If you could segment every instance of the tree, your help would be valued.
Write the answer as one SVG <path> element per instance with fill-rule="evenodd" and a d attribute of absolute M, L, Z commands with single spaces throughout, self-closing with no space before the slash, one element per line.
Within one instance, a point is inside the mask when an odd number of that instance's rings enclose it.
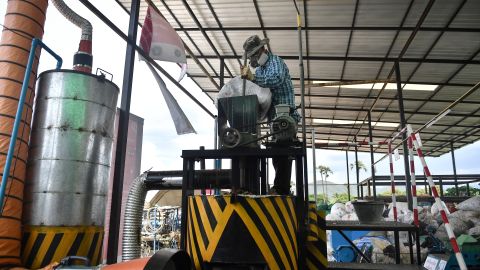
<path fill-rule="evenodd" d="M 322 181 L 326 181 L 328 177 L 332 174 L 333 174 L 333 172 L 328 166 L 322 165 L 320 165 L 316 168 L 319 170 Z"/>
<path fill-rule="evenodd" d="M 365 164 L 361 161 L 357 161 L 357 163 L 359 171 L 362 170 L 364 170 L 366 173 L 367 169 L 367 168 Z M 357 164 L 353 163 L 350 163 L 350 170 L 352 170 L 356 167 L 355 165 Z"/>
<path fill-rule="evenodd" d="M 455 187 L 451 187 L 453 188 L 448 188 L 444 193 L 445 196 L 456 196 L 456 191 Z M 479 188 L 469 187 L 470 195 L 471 196 L 473 196 L 480 195 L 480 190 Z M 459 186 L 458 189 L 459 192 L 459 196 L 467 196 L 467 187 L 465 186 Z"/>
<path fill-rule="evenodd" d="M 322 182 L 323 193 L 324 195 L 323 199 L 324 203 L 327 203 L 328 201 L 328 195 L 327 193 L 328 191 L 326 182 L 327 178 L 334 172 L 327 166 L 323 165 L 319 165 L 317 168 L 317 170 L 319 170 Z"/>
<path fill-rule="evenodd" d="M 332 200 L 331 198 L 331 203 L 334 203 L 339 202 L 344 203 L 348 201 L 349 201 L 348 196 L 348 194 L 346 193 L 334 193 Z"/>

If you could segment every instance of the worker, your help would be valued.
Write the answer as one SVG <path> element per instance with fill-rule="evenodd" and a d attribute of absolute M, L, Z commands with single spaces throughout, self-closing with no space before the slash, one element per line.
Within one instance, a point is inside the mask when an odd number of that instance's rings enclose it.
<path fill-rule="evenodd" d="M 272 96 L 272 100 L 268 115 L 268 121 L 274 120 L 275 115 L 275 106 L 281 104 L 287 104 L 290 108 L 290 116 L 299 123 L 300 116 L 296 110 L 294 95 L 294 90 L 289 71 L 287 66 L 281 58 L 268 51 L 265 46 L 269 41 L 267 38 L 262 40 L 256 35 L 252 35 L 242 44 L 247 58 L 250 62 L 250 66 L 255 68 L 255 74 L 252 73 L 248 65 L 241 67 L 241 74 L 242 78 L 247 79 L 262 87 L 270 89 Z M 292 160 L 287 157 L 272 158 L 272 162 L 275 169 L 275 175 L 274 184 L 270 191 L 270 194 L 286 195 L 290 195 L 290 181 L 292 164 Z M 281 147 L 288 147 L 288 144 L 282 144 Z"/>

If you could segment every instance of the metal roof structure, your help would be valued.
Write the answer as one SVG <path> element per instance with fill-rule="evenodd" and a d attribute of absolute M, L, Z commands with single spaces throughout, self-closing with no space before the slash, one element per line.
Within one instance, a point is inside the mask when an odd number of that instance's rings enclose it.
<path fill-rule="evenodd" d="M 303 44 L 305 88 L 305 115 L 306 127 L 315 129 L 317 143 L 334 142 L 370 141 L 367 114 L 371 115 L 373 141 L 386 141 L 400 130 L 400 110 L 395 82 L 394 64 L 398 61 L 401 78 L 405 119 L 415 129 L 422 127 L 446 107 L 469 90 L 479 81 L 480 67 L 480 2 L 476 0 L 426 0 L 422 1 L 406 0 L 310 0 L 297 1 L 303 22 Z M 253 33 L 270 39 L 269 50 L 285 59 L 295 86 L 296 104 L 300 105 L 299 54 L 297 32 L 296 11 L 293 0 L 263 0 L 241 1 L 219 0 L 152 0 L 153 3 L 184 40 L 188 54 L 189 77 L 213 100 L 221 85 L 232 77 L 239 75 L 244 40 Z M 431 156 L 438 156 L 451 150 L 451 142 L 456 149 L 480 139 L 480 91 L 475 91 L 451 109 L 447 115 L 421 133 L 424 151 Z M 390 83 L 320 86 L 319 82 L 392 81 Z M 141 2 L 139 23 L 143 23 L 149 0 Z M 116 0 L 128 13 L 131 4 L 130 0 Z M 375 146 L 375 152 L 387 152 L 387 146 Z M 369 145 L 359 146 L 358 151 L 369 151 Z M 307 132 L 308 146 L 311 146 L 310 133 Z M 332 149 L 347 150 L 347 146 Z"/>

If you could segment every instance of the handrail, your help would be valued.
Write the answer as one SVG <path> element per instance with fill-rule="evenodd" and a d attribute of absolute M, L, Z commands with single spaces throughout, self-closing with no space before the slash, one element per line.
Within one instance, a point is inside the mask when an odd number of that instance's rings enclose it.
<path fill-rule="evenodd" d="M 30 79 L 33 63 L 35 58 L 35 54 L 37 46 L 39 46 L 44 49 L 57 60 L 56 70 L 60 69 L 62 65 L 63 61 L 61 57 L 54 52 L 39 39 L 35 38 L 32 40 L 32 44 L 26 68 L 17 109 L 14 125 L 12 131 L 9 147 L 6 160 L 1 182 L 0 187 L 0 217 L 3 213 L 3 207 L 7 182 L 10 175 L 10 169 L 12 161 L 17 137 L 18 131 L 22 116 L 25 99 Z"/>

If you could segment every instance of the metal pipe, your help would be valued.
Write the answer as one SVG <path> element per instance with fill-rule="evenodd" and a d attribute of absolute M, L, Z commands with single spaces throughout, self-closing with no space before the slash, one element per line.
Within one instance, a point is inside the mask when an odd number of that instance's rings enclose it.
<path fill-rule="evenodd" d="M 112 264 L 117 262 L 119 239 L 121 207 L 122 203 L 125 164 L 129 119 L 132 86 L 135 54 L 135 46 L 128 42 L 126 52 L 124 70 L 124 78 L 122 87 L 121 102 L 119 113 L 114 171 L 112 187 L 111 205 L 110 214 L 107 254 L 107 263 Z M 133 0 L 131 3 L 131 13 L 129 23 L 128 38 L 131 40 L 136 40 L 138 27 L 138 22 L 140 6 L 140 0 Z"/>
<path fill-rule="evenodd" d="M 143 173 L 134 180 L 130 189 L 126 203 L 124 217 L 124 221 L 122 245 L 122 261 L 126 261 L 140 258 L 141 252 L 141 244 L 139 234 L 141 230 L 142 226 L 143 209 L 147 192 L 147 187 L 145 183 L 147 173 Z M 117 250 L 117 245 L 113 247 Z"/>
<path fill-rule="evenodd" d="M 409 165 L 409 158 L 408 154 L 409 152 L 407 143 L 406 124 L 404 109 L 402 88 L 401 81 L 401 76 L 399 64 L 398 62 L 395 62 L 394 67 L 396 80 L 398 101 L 399 109 L 400 123 L 402 130 L 403 155 L 404 161 L 404 168 L 406 184 L 406 190 L 408 209 L 411 210 L 413 209 L 412 196 L 411 189 L 412 191 L 411 183 L 411 179 Z"/>
<path fill-rule="evenodd" d="M 313 173 L 313 178 L 314 192 L 315 208 L 317 205 L 317 201 L 318 203 L 317 196 L 317 188 L 316 169 L 316 156 L 315 139 L 316 141 L 315 129 L 312 129 L 312 155 Z"/>
<path fill-rule="evenodd" d="M 305 89 L 304 74 L 303 55 L 302 32 L 302 22 L 299 10 L 296 1 L 294 0 L 295 7 L 297 12 L 298 41 L 299 51 L 299 63 L 300 75 L 301 97 L 302 123 L 302 135 L 303 157 L 304 161 L 303 164 L 303 168 L 304 172 L 308 171 L 307 157 L 306 152 L 306 132 L 305 109 Z M 308 210 L 308 198 L 309 194 L 308 189 L 308 174 L 306 173 L 303 175 L 304 181 L 305 205 L 305 214 Z"/>
<path fill-rule="evenodd" d="M 373 151 L 373 145 L 370 145 L 370 149 L 371 169 L 371 173 L 373 189 L 373 197 L 375 201 L 376 199 L 376 193 L 375 174 L 374 154 Z M 367 114 L 368 120 L 369 136 L 369 140 L 372 141 L 373 139 L 372 129 L 371 122 L 371 115 L 370 110 Z M 371 193 L 370 188 L 368 185 L 368 195 L 369 197 Z"/>
<path fill-rule="evenodd" d="M 347 187 L 348 201 L 352 200 L 351 199 L 350 184 L 349 167 L 348 152 L 348 151 L 347 149 L 346 154 L 346 158 L 347 174 Z"/>
<path fill-rule="evenodd" d="M 63 0 L 52 0 L 52 3 L 63 16 L 68 20 L 77 26 L 81 28 L 81 37 L 78 52 L 74 54 L 73 67 L 74 70 L 86 72 L 91 74 L 92 65 L 93 61 L 92 50 L 92 34 L 93 28 L 91 23 L 87 20 L 76 13 L 71 8 L 67 6 Z"/>
<path fill-rule="evenodd" d="M 358 148 L 359 147 L 355 146 L 355 163 L 356 175 L 357 191 L 357 198 L 361 197 L 360 196 L 360 190 L 359 175 L 358 158 Z"/>
<path fill-rule="evenodd" d="M 459 196 L 458 180 L 456 166 L 456 162 L 454 152 L 454 145 L 452 140 L 450 143 L 451 149 L 452 163 L 454 176 L 455 186 L 455 190 L 456 196 Z"/>
<path fill-rule="evenodd" d="M 15 148 L 18 132 L 22 117 L 25 100 L 30 80 L 31 73 L 33 68 L 33 64 L 35 59 L 35 54 L 37 46 L 39 46 L 44 49 L 56 59 L 57 61 L 56 69 L 60 69 L 63 62 L 62 58 L 45 45 L 40 39 L 34 38 L 32 42 L 24 77 L 18 103 L 17 111 L 15 117 L 14 125 L 12 130 L 11 137 L 8 150 L 4 168 L 0 188 L 0 217 L 3 213 L 3 208 L 5 193 L 6 188 L 8 179 L 10 175 L 10 170 Z"/>

